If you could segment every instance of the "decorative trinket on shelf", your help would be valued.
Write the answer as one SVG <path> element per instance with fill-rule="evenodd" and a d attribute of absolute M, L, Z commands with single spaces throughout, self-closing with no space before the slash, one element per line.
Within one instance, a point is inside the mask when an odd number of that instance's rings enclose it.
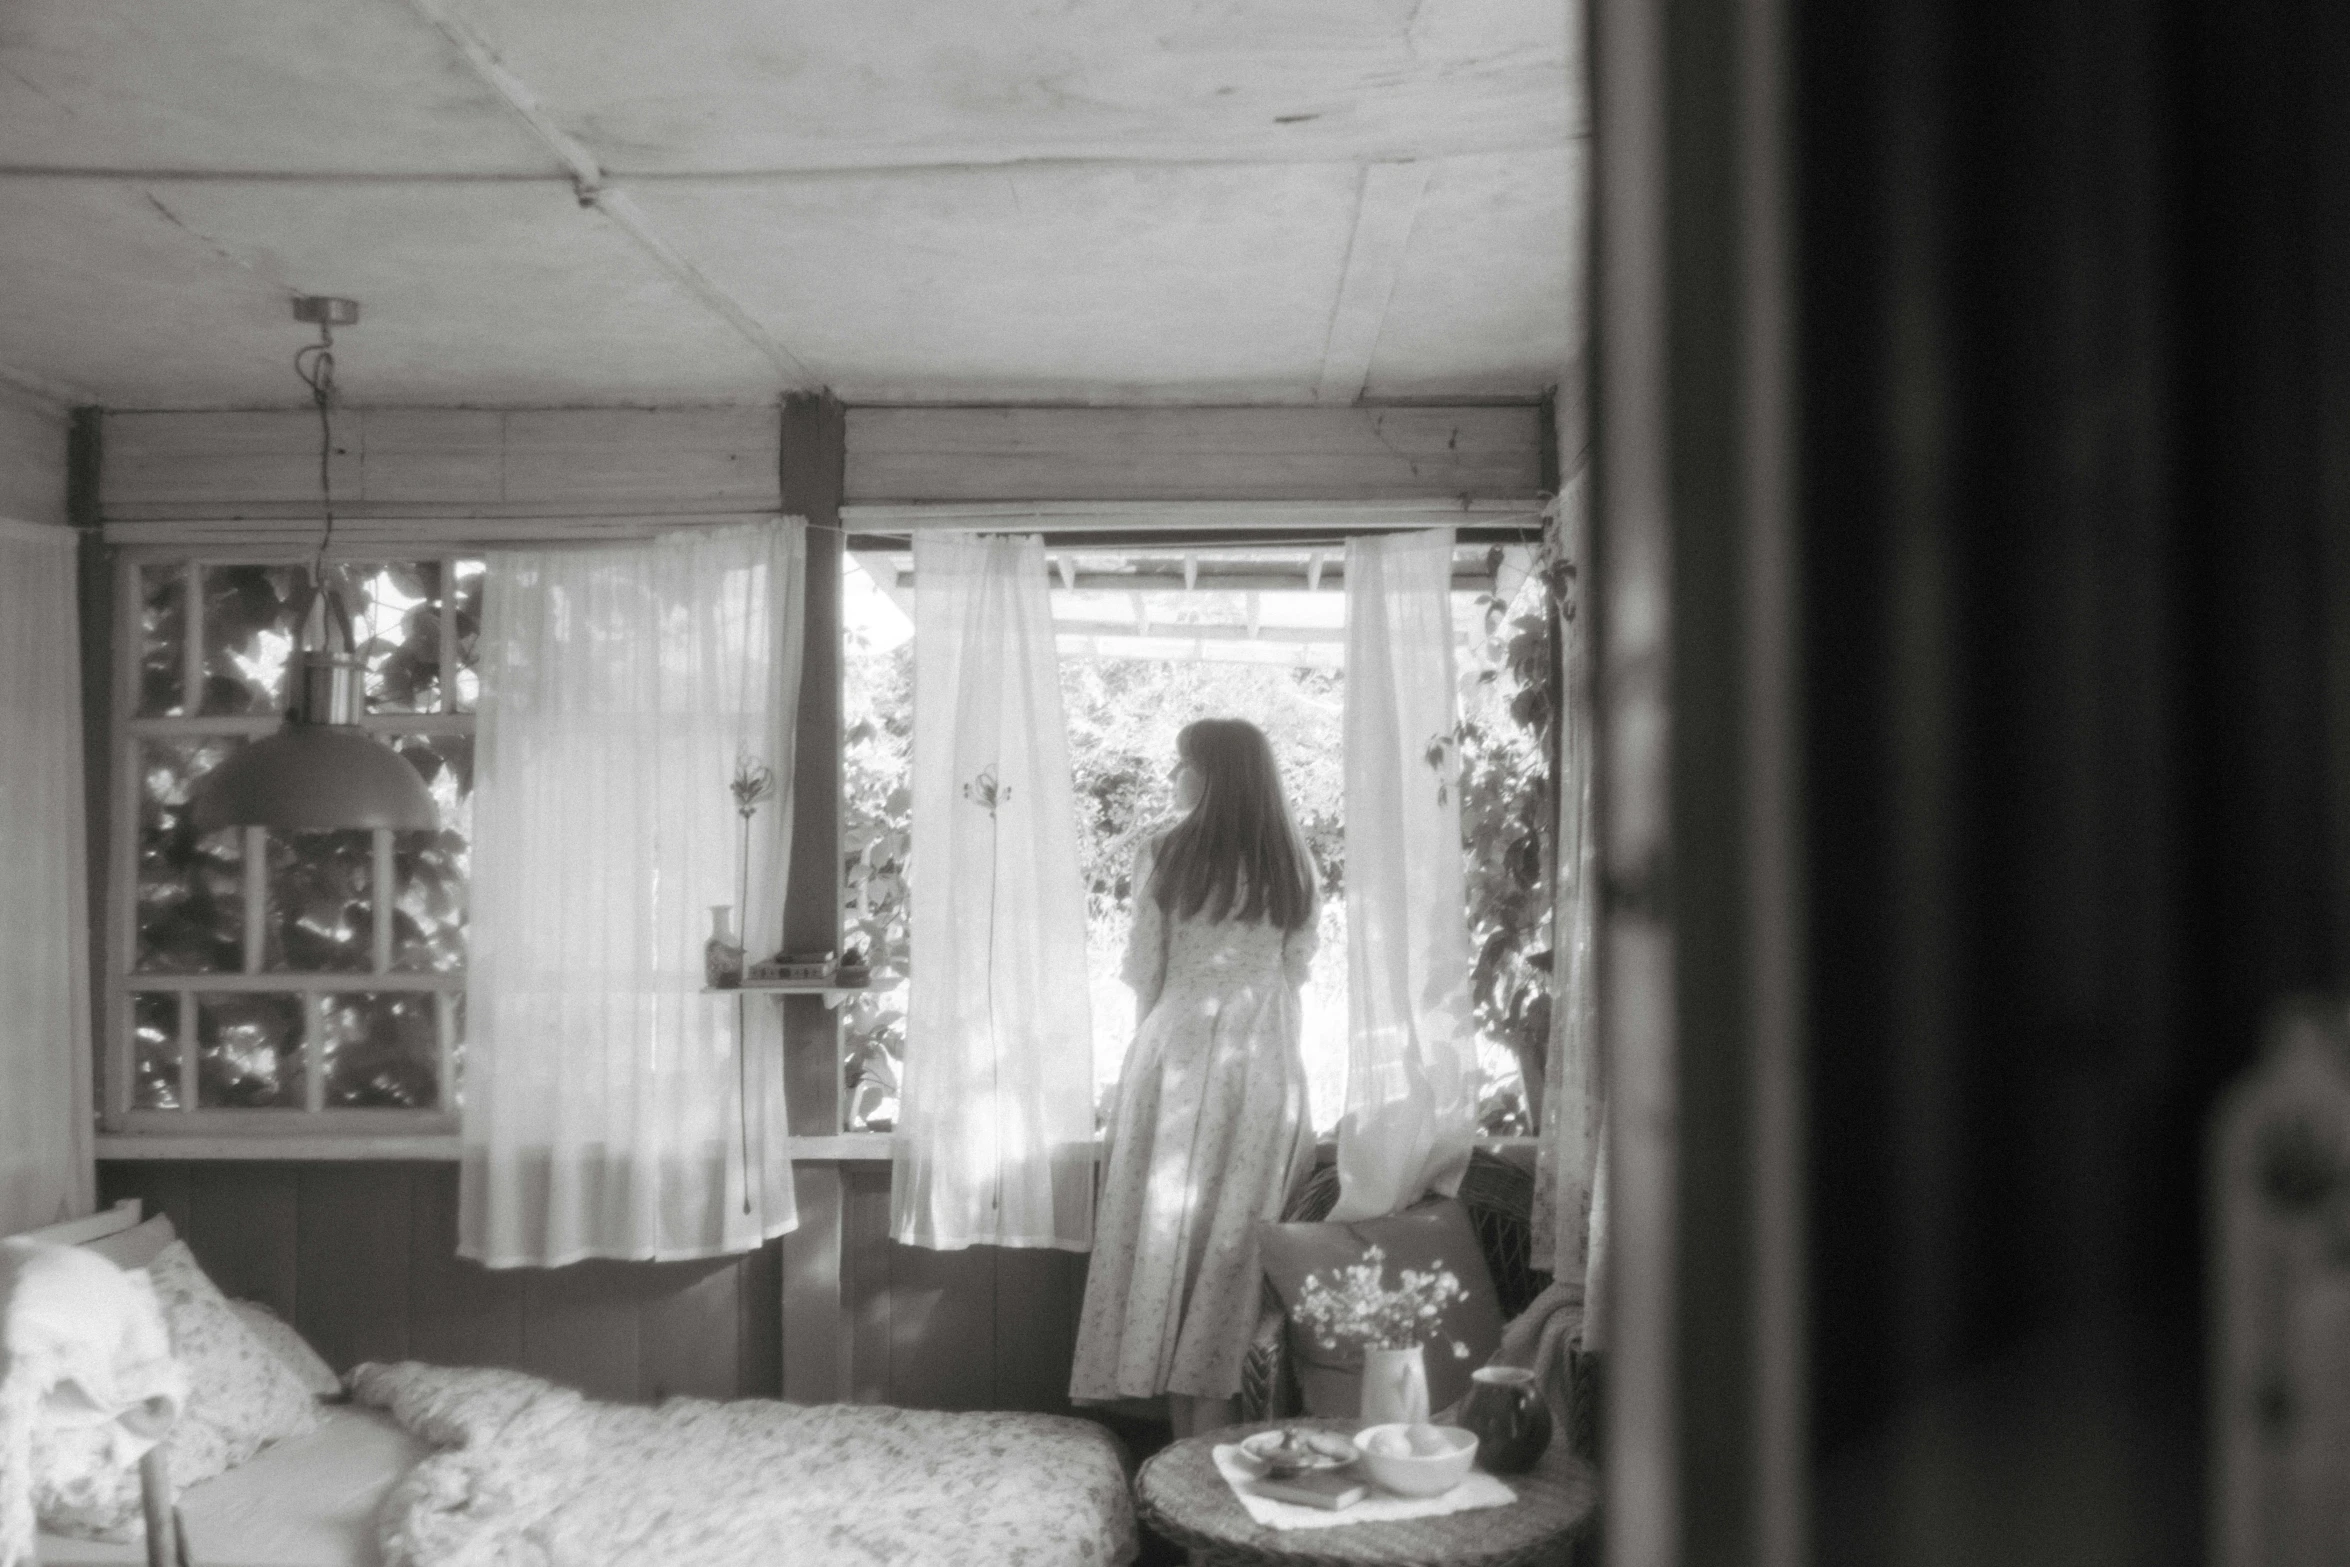
<path fill-rule="evenodd" d="M 712 932 L 705 945 L 705 981 L 713 989 L 736 989 L 742 981 L 745 952 L 732 930 L 732 905 L 710 905 Z"/>
<path fill-rule="evenodd" d="M 871 976 L 867 961 L 861 949 L 853 947 L 845 952 L 839 963 L 836 974 L 836 983 L 843 988 L 859 989 L 869 986 Z"/>
<path fill-rule="evenodd" d="M 825 984 L 831 981 L 834 974 L 834 953 L 827 951 L 813 954 L 794 954 L 780 953 L 752 964 L 745 975 L 749 982 L 766 984 L 787 983 Z"/>

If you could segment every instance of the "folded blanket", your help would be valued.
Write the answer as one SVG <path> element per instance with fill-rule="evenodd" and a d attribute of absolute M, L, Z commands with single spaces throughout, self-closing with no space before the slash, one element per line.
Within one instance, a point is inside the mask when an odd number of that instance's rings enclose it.
<path fill-rule="evenodd" d="M 1580 1280 L 1553 1282 L 1503 1329 L 1501 1344 L 1486 1364 L 1531 1368 L 1552 1418 L 1553 1441 L 1564 1441 L 1572 1428 L 1573 1383 L 1570 1353 L 1577 1345 L 1584 1322 L 1584 1289 Z M 1442 1413 L 1441 1419 L 1455 1419 L 1467 1401 L 1464 1397 Z"/>
<path fill-rule="evenodd" d="M 934 1563 L 1019 1563 L 1026 1567 L 1111 1567 L 1132 1559 L 1137 1539 L 1120 1450 L 1105 1430 L 1088 1422 L 1044 1415 L 918 1411 L 877 1406 L 673 1399 L 655 1408 L 601 1402 L 517 1372 L 403 1364 L 358 1366 L 348 1379 L 354 1396 L 439 1448 L 388 1494 L 377 1522 L 386 1567 L 584 1567 L 671 1561 L 709 1567 L 788 1561 L 795 1567 L 888 1567 Z"/>
<path fill-rule="evenodd" d="M 103 1466 L 130 1466 L 171 1428 L 187 1397 L 187 1379 L 173 1355 L 152 1287 L 145 1275 L 126 1273 L 101 1257 L 71 1247 L 14 1239 L 0 1242 L 0 1567 L 34 1559 L 33 1457 L 35 1428 L 80 1436 L 79 1448 Z"/>

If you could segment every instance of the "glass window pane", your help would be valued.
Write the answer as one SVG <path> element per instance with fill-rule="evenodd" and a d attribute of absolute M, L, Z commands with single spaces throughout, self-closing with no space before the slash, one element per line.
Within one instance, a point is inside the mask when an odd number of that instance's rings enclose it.
<path fill-rule="evenodd" d="M 180 1101 L 180 1052 L 178 1042 L 179 995 L 172 992 L 139 992 L 132 995 L 133 1065 L 132 1108 L 143 1110 L 177 1110 L 183 1108 Z"/>
<path fill-rule="evenodd" d="M 321 1060 L 325 1078 L 324 1104 L 330 1108 L 435 1108 L 439 1101 L 437 1082 L 439 1039 L 437 998 L 432 993 L 340 994 L 327 998 Z"/>
<path fill-rule="evenodd" d="M 273 972 L 368 972 L 372 967 L 372 834 L 361 829 L 326 832 L 271 833 L 267 839 L 268 912 L 265 930 L 264 969 Z"/>
<path fill-rule="evenodd" d="M 234 972 L 241 968 L 244 913 L 242 833 L 233 827 L 198 836 L 186 808 L 194 782 L 243 743 L 237 737 L 150 740 L 140 745 L 141 775 L 138 858 L 136 967 L 139 971 L 177 973 Z"/>
<path fill-rule="evenodd" d="M 475 711 L 479 690 L 477 647 L 483 599 L 484 561 L 475 559 L 455 561 L 451 600 L 451 619 L 456 638 L 455 711 Z"/>
<path fill-rule="evenodd" d="M 398 747 L 425 780 L 441 811 L 442 829 L 436 833 L 395 833 L 394 969 L 401 972 L 458 973 L 465 968 L 473 737 L 465 735 L 413 735 L 400 737 Z"/>
<path fill-rule="evenodd" d="M 366 702 L 370 712 L 432 712 L 440 710 L 440 565 L 439 561 L 358 566 L 352 569 L 355 641 L 364 670 Z"/>
<path fill-rule="evenodd" d="M 141 660 L 139 714 L 148 716 L 179 715 L 184 712 L 186 608 L 186 568 L 178 563 L 139 568 Z"/>
<path fill-rule="evenodd" d="M 302 1107 L 304 1103 L 301 1050 L 304 998 L 295 994 L 204 994 L 197 997 L 198 1104 L 201 1108 Z"/>
<path fill-rule="evenodd" d="M 295 607 L 307 602 L 307 572 L 299 565 L 210 566 L 204 569 L 203 711 L 208 714 L 267 714 L 283 711 L 287 701 L 289 668 L 297 630 Z"/>

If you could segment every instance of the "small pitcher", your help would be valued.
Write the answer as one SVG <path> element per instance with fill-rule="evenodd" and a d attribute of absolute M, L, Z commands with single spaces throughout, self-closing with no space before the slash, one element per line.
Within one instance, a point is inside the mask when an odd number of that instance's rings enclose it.
<path fill-rule="evenodd" d="M 1389 1423 L 1427 1423 L 1430 1408 L 1422 1346 L 1400 1349 L 1366 1348 L 1364 1352 L 1359 1421 L 1365 1426 Z"/>
<path fill-rule="evenodd" d="M 1491 1365 L 1472 1373 L 1472 1386 L 1461 1417 L 1462 1426 L 1478 1435 L 1477 1460 L 1480 1466 L 1497 1475 L 1521 1473 L 1531 1469 L 1546 1448 L 1552 1433 L 1551 1416 L 1530 1369 Z"/>

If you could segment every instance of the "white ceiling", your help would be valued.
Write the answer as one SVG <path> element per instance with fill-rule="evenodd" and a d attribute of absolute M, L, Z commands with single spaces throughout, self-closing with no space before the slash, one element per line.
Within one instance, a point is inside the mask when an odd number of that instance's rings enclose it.
<path fill-rule="evenodd" d="M 366 314 L 337 340 L 345 394 L 358 403 L 619 403 L 753 400 L 824 384 L 851 400 L 1288 401 L 1527 395 L 1558 379 L 1578 345 L 1583 145 L 1567 0 L 340 0 L 11 0 L 0 12 L 0 375 L 122 408 L 285 406 L 301 400 L 289 356 L 308 336 L 287 314 L 294 293 L 357 296 Z"/>

